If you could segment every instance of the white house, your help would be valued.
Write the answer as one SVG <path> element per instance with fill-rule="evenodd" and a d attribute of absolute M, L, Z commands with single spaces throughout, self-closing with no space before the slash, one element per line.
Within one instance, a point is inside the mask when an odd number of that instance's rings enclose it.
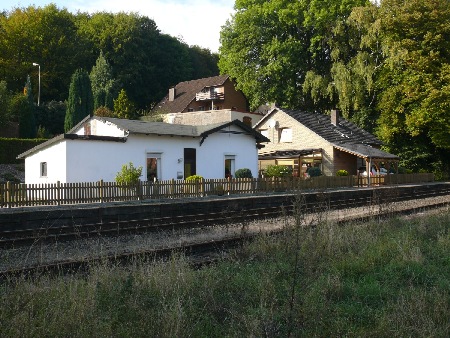
<path fill-rule="evenodd" d="M 182 179 L 197 173 L 205 178 L 223 178 L 241 168 L 249 168 L 255 178 L 258 174 L 258 150 L 261 142 L 268 142 L 267 138 L 242 122 L 236 120 L 225 123 L 198 126 L 139 121 L 93 116 L 88 116 L 69 132 L 49 140 L 19 155 L 18 159 L 25 159 L 25 180 L 26 184 L 41 183 L 54 183 L 58 181 L 62 183 L 76 182 L 113 181 L 123 165 L 131 162 L 135 167 L 143 166 L 142 180 L 154 180 Z"/>

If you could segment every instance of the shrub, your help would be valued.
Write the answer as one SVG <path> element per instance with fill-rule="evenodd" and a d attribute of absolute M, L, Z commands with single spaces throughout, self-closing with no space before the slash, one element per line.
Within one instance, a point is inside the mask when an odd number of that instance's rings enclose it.
<path fill-rule="evenodd" d="M 187 176 L 186 181 L 199 181 L 203 179 L 203 177 L 199 175 L 192 175 L 188 177 Z"/>
<path fill-rule="evenodd" d="M 247 168 L 244 168 L 236 170 L 235 175 L 236 178 L 253 178 L 251 170 Z"/>
<path fill-rule="evenodd" d="M 283 165 L 270 165 L 265 169 L 264 174 L 267 177 L 283 177 L 292 176 L 292 171 L 293 173 L 292 167 Z"/>
<path fill-rule="evenodd" d="M 349 175 L 348 171 L 341 169 L 342 170 L 338 170 L 336 173 L 336 176 L 347 176 Z"/>
<path fill-rule="evenodd" d="M 120 184 L 135 184 L 139 182 L 140 177 L 142 174 L 142 166 L 135 168 L 132 162 L 131 162 L 127 165 L 123 165 L 121 171 L 117 173 L 116 177 L 115 178 L 116 182 Z"/>
<path fill-rule="evenodd" d="M 308 173 L 310 177 L 314 177 L 321 176 L 322 174 L 321 169 L 318 167 L 311 167 L 308 171 Z"/>

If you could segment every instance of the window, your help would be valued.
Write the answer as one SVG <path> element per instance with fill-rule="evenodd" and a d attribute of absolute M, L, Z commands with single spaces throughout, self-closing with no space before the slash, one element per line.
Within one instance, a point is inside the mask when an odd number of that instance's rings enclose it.
<path fill-rule="evenodd" d="M 193 112 L 194 110 L 194 108 L 188 108 L 188 112 Z"/>
<path fill-rule="evenodd" d="M 148 153 L 147 156 L 146 164 L 147 174 L 147 181 L 155 181 L 161 178 L 161 153 Z"/>
<path fill-rule="evenodd" d="M 40 165 L 40 176 L 43 177 L 47 177 L 47 162 L 41 162 Z"/>
<path fill-rule="evenodd" d="M 280 142 L 282 142 L 287 143 L 292 142 L 292 129 L 290 128 L 282 128 L 280 132 Z"/>

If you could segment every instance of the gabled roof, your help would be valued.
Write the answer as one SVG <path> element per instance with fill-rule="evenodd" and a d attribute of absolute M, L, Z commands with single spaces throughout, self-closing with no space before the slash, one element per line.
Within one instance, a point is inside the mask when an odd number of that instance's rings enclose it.
<path fill-rule="evenodd" d="M 333 125 L 331 122 L 330 116 L 318 113 L 312 113 L 295 110 L 289 110 L 276 108 L 264 116 L 264 118 L 257 123 L 255 127 L 256 128 L 269 119 L 278 111 L 282 111 L 293 118 L 312 131 L 330 143 L 338 145 L 345 143 L 356 143 L 367 144 L 375 146 L 379 146 L 383 143 L 370 133 L 362 129 L 353 123 L 339 116 L 339 121 L 337 125 Z"/>
<path fill-rule="evenodd" d="M 196 97 L 196 93 L 201 92 L 203 88 L 209 87 L 222 86 L 228 80 L 229 76 L 227 75 L 220 75 L 217 76 L 205 78 L 182 82 L 178 83 L 175 87 L 174 86 L 176 95 L 173 101 L 169 101 L 168 95 L 161 100 L 155 107 L 153 110 L 162 110 L 167 113 L 178 113 L 183 111 Z"/>
<path fill-rule="evenodd" d="M 138 120 L 130 120 L 106 117 L 99 117 L 95 116 L 90 119 L 94 119 L 111 123 L 124 131 L 126 135 L 132 134 L 176 136 L 187 137 L 196 137 L 201 138 L 200 146 L 210 134 L 217 132 L 248 135 L 254 138 L 256 143 L 265 142 L 270 141 L 264 136 L 239 120 L 235 120 L 230 122 L 196 126 L 188 125 L 171 124 L 160 122 L 150 122 Z M 70 130 L 68 134 L 59 135 L 19 155 L 17 158 L 24 158 L 37 151 L 65 139 L 90 140 L 125 142 L 127 137 L 116 137 L 96 135 L 78 135 L 74 133 L 85 123 L 86 123 L 91 117 L 87 117 L 75 127 Z M 242 132 L 232 131 L 221 131 L 233 124 L 243 130 Z"/>

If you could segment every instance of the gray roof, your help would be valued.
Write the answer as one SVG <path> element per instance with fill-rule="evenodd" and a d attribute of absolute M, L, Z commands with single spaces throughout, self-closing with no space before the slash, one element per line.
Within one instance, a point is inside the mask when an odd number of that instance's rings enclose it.
<path fill-rule="evenodd" d="M 265 136 L 238 120 L 207 125 L 202 125 L 196 126 L 188 125 L 172 124 L 160 122 L 150 122 L 138 120 L 130 120 L 106 117 L 93 116 L 92 119 L 109 122 L 115 125 L 129 134 L 158 135 L 162 135 L 188 137 L 197 137 L 201 138 L 200 145 L 211 134 L 227 127 L 231 125 L 235 125 L 242 129 L 242 133 L 253 137 L 257 143 L 270 141 Z M 59 135 L 17 156 L 17 158 L 22 159 L 38 150 L 45 148 L 64 139 L 95 140 L 108 141 L 125 142 L 127 138 L 119 137 L 110 137 L 90 135 L 77 135 L 73 133 L 86 122 L 91 118 L 88 116 L 79 123 L 66 134 Z M 229 132 L 232 133 L 239 133 L 237 132 Z"/>
<path fill-rule="evenodd" d="M 398 156 L 394 155 L 373 147 L 369 145 L 361 144 L 342 143 L 338 145 L 334 144 L 335 148 L 355 155 L 359 157 L 371 159 L 375 159 L 398 160 L 399 158 Z"/>

